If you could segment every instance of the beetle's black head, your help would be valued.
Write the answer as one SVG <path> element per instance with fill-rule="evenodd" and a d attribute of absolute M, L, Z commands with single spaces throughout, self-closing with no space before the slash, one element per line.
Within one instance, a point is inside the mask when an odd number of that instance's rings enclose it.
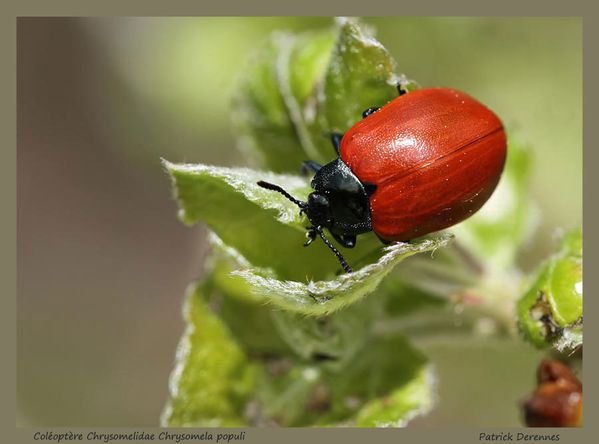
<path fill-rule="evenodd" d="M 262 181 L 258 182 L 259 186 L 280 193 L 300 207 L 300 211 L 306 215 L 311 225 L 308 229 L 308 246 L 318 234 L 330 249 L 334 252 L 347 273 L 351 270 L 337 249 L 324 237 L 323 228 L 327 228 L 336 240 L 349 249 L 355 245 L 356 235 L 367 232 L 372 230 L 370 211 L 369 197 L 376 187 L 365 187 L 342 160 L 339 158 L 321 167 L 315 175 L 311 183 L 314 190 L 308 197 L 307 202 L 300 201 L 292 196 L 279 186 Z"/>
<path fill-rule="evenodd" d="M 300 201 L 292 196 L 283 189 L 277 185 L 262 181 L 256 183 L 263 188 L 278 192 L 282 194 L 288 199 L 300 207 L 300 212 L 306 215 L 311 224 L 315 227 L 329 228 L 332 224 L 331 206 L 328 198 L 325 192 L 321 192 L 315 191 L 308 196 L 307 202 Z M 307 229 L 310 230 L 311 226 Z"/>
<path fill-rule="evenodd" d="M 331 205 L 329 200 L 326 195 L 326 194 L 315 191 L 309 195 L 304 212 L 310 221 L 311 224 L 315 226 L 320 226 L 328 228 L 332 225 Z"/>
<path fill-rule="evenodd" d="M 311 183 L 315 191 L 309 196 L 308 207 L 314 214 L 314 220 L 326 227 L 336 236 L 353 236 L 367 232 L 372 230 L 370 210 L 369 196 L 374 189 L 370 187 L 366 188 L 342 160 L 338 158 L 321 168 L 315 175 Z M 309 219 L 311 214 L 307 213 Z"/>

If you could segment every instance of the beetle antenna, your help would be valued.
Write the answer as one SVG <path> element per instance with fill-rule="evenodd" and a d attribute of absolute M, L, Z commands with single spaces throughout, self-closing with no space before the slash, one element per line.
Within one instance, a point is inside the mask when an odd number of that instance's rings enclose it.
<path fill-rule="evenodd" d="M 346 273 L 352 273 L 352 269 L 347 263 L 343 256 L 328 239 L 323 232 L 322 227 L 319 226 L 314 228 L 328 248 L 335 254 L 341 265 Z"/>
<path fill-rule="evenodd" d="M 304 202 L 297 199 L 292 196 L 282 188 L 280 186 L 263 181 L 258 181 L 257 184 L 261 187 L 269 190 L 278 192 L 284 196 L 289 200 L 299 206 L 303 211 L 306 207 L 308 205 Z"/>

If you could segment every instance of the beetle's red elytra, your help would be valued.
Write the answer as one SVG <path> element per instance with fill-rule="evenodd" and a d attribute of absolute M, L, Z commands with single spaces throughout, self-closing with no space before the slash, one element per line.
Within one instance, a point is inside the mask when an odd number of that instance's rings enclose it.
<path fill-rule="evenodd" d="M 311 161 L 304 162 L 303 169 L 315 172 L 311 184 L 314 189 L 306 202 L 294 198 L 279 186 L 261 181 L 257 185 L 280 193 L 299 206 L 311 224 L 307 229 L 308 246 L 318 235 L 337 257 L 346 272 L 352 271 L 342 255 L 326 237 L 323 228 L 327 229 L 338 243 L 347 248 L 355 247 L 357 235 L 373 230 L 383 242 L 405 241 L 447 228 L 464 220 L 480 209 L 496 188 L 504 167 L 507 151 L 505 131 L 499 118 L 480 102 L 458 90 L 445 88 L 428 88 L 407 93 L 398 85 L 399 96 L 381 108 L 369 108 L 363 112 L 363 118 L 344 134 L 331 133 L 331 139 L 339 157 L 323 166 Z"/>
<path fill-rule="evenodd" d="M 400 96 L 376 112 L 356 124 L 344 135 L 340 149 L 340 156 L 360 181 L 374 184 L 378 187 L 370 199 L 373 230 L 385 240 L 407 240 L 446 228 L 464 220 L 478 210 L 488 199 L 498 183 L 506 158 L 506 136 L 501 122 L 495 114 L 479 102 L 462 92 L 444 88 L 431 88 L 416 91 Z"/>

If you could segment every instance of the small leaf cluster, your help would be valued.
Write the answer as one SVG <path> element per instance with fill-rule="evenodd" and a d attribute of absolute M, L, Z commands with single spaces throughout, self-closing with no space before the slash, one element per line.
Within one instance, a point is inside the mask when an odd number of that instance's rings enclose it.
<path fill-rule="evenodd" d="M 527 291 L 518 302 L 518 316 L 520 329 L 528 339 L 540 348 L 546 348 L 552 346 L 561 352 L 574 352 L 582 346 L 583 321 L 582 251 L 582 229 L 574 229 L 567 233 L 563 238 L 561 249 L 542 264 L 535 279 Z"/>

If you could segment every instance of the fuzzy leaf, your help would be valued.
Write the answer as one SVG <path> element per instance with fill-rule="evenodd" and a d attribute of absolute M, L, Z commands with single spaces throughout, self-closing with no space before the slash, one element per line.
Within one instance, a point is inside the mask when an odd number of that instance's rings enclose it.
<path fill-rule="evenodd" d="M 382 249 L 384 253 L 377 261 L 349 274 L 343 274 L 334 279 L 323 281 L 302 282 L 298 281 L 280 280 L 270 274 L 258 269 L 241 269 L 233 273 L 249 283 L 255 296 L 264 302 L 272 303 L 284 309 L 300 313 L 319 316 L 331 313 L 359 300 L 375 290 L 384 277 L 400 262 L 404 259 L 415 254 L 434 250 L 447 244 L 452 237 L 446 234 L 435 238 L 425 238 L 413 243 L 396 243 Z"/>
<path fill-rule="evenodd" d="M 552 344 L 560 350 L 576 348 L 582 344 L 582 315 L 583 305 L 582 282 L 582 230 L 574 230 L 565 237 L 561 251 L 547 260 L 542 266 L 534 282 L 518 303 L 518 317 L 520 329 L 529 340 L 539 347 L 545 347 Z"/>
<path fill-rule="evenodd" d="M 279 333 L 273 317 L 275 308 L 258 303 L 252 295 L 249 285 L 244 281 L 231 275 L 232 268 L 229 262 L 221 257 L 214 257 L 215 260 L 211 268 L 209 278 L 214 286 L 214 290 L 208 299 L 216 314 L 222 319 L 237 342 L 249 356 L 289 354 L 291 350 Z"/>
<path fill-rule="evenodd" d="M 308 183 L 300 178 L 250 170 L 245 168 L 229 168 L 198 165 L 163 163 L 173 180 L 176 195 L 180 208 L 180 218 L 189 225 L 203 220 L 228 245 L 234 248 L 254 266 L 272 269 L 283 278 L 299 278 L 306 275 L 322 278 L 333 273 L 337 267 L 325 251 L 326 247 L 315 243 L 314 248 L 301 249 L 301 245 L 305 242 L 305 219 L 299 216 L 299 208 L 278 194 L 255 185 L 258 180 L 266 180 L 282 186 L 299 199 L 304 199 L 309 191 Z M 299 254 L 289 254 L 295 250 Z"/>
<path fill-rule="evenodd" d="M 561 253 L 565 256 L 570 256 L 576 258 L 582 258 L 583 243 L 582 240 L 582 229 L 580 228 L 569 230 L 564 236 L 562 244 L 562 248 Z"/>
<path fill-rule="evenodd" d="M 295 363 L 287 360 L 287 368 L 276 372 L 265 371 L 258 379 L 257 400 L 265 417 L 262 421 L 274 420 L 277 425 L 290 426 L 348 426 L 367 427 L 404 426 L 412 417 L 425 413 L 432 407 L 434 399 L 434 386 L 431 369 L 425 356 L 411 346 L 403 336 L 382 338 L 373 337 L 359 350 L 359 358 L 341 369 L 320 363 Z"/>
<path fill-rule="evenodd" d="M 290 117 L 280 86 L 278 70 L 281 47 L 280 42 L 288 36 L 282 34 L 275 34 L 264 46 L 254 53 L 244 71 L 246 73 L 239 82 L 236 89 L 238 93 L 234 96 L 231 111 L 233 122 L 236 132 L 239 136 L 239 148 L 248 154 L 248 159 L 257 160 L 260 165 L 268 169 L 279 172 L 297 171 L 301 161 L 305 160 L 305 154 L 295 132 L 294 124 Z"/>
<path fill-rule="evenodd" d="M 241 137 L 241 149 L 260 160 L 260 165 L 277 172 L 295 172 L 303 160 L 310 159 L 324 164 L 336 157 L 327 136 L 333 131 L 343 132 L 361 119 L 361 114 L 366 108 L 383 105 L 397 96 L 396 82 L 401 79 L 406 88 L 415 89 L 414 83 L 395 73 L 396 63 L 384 47 L 355 19 L 339 18 L 334 32 L 295 34 L 277 33 L 251 57 L 237 88 L 232 107 L 233 119 L 237 132 Z"/>
<path fill-rule="evenodd" d="M 279 77 L 279 84 L 290 118 L 293 123 L 295 134 L 305 154 L 304 160 L 308 159 L 321 163 L 327 163 L 335 157 L 335 152 L 326 134 L 330 133 L 330 128 L 326 128 L 315 131 L 310 125 L 319 113 L 317 98 L 317 88 L 322 82 L 323 74 L 329 62 L 331 49 L 333 45 L 333 34 L 326 34 L 306 34 L 293 38 L 289 36 L 280 40 L 280 50 L 277 64 Z M 296 171 L 298 163 L 290 165 L 291 171 Z"/>
<path fill-rule="evenodd" d="M 399 95 L 395 85 L 400 78 L 395 74 L 396 63 L 383 45 L 374 38 L 372 33 L 360 26 L 357 20 L 350 18 L 341 18 L 337 20 L 338 32 L 336 43 L 325 76 L 324 88 L 319 101 L 325 125 L 329 131 L 336 131 L 345 132 L 359 120 L 363 111 L 371 107 L 380 107 Z"/>
<path fill-rule="evenodd" d="M 271 210 L 269 216 L 274 215 L 279 222 L 294 226 L 302 231 L 301 223 L 305 220 L 299 214 L 298 207 L 281 196 L 258 186 L 255 182 L 262 180 L 276 183 L 285 188 L 292 194 L 304 197 L 310 190 L 308 181 L 295 176 L 279 175 L 268 172 L 257 171 L 246 168 L 232 168 L 212 166 L 200 164 L 176 164 L 166 161 L 162 162 L 173 179 L 177 196 L 181 209 L 179 215 L 183 222 L 190 225 L 202 220 L 210 219 L 212 213 L 218 214 L 221 207 L 226 206 L 234 206 L 227 201 L 238 200 L 244 200 L 237 204 L 240 208 L 225 209 L 227 211 L 240 210 L 239 219 L 243 219 L 247 212 L 252 210 L 243 209 L 243 204 L 253 209 L 250 204 L 256 205 L 265 210 Z"/>
<path fill-rule="evenodd" d="M 440 297 L 434 293 L 409 285 L 398 273 L 394 273 L 385 279 L 377 291 L 387 296 L 384 309 L 384 318 L 392 318 L 411 317 L 421 311 L 429 311 L 445 307 L 448 303 L 448 299 Z"/>
<path fill-rule="evenodd" d="M 381 107 L 398 96 L 397 83 L 400 79 L 403 87 L 410 90 L 415 89 L 415 84 L 402 75 L 396 75 L 396 62 L 384 47 L 374 37 L 372 32 L 361 25 L 358 19 L 351 18 L 338 18 L 337 22 L 336 38 L 327 67 L 320 82 L 316 83 L 316 93 L 313 101 L 307 101 L 303 122 L 312 135 L 312 140 L 321 158 L 331 160 L 334 156 L 329 143 L 322 135 L 332 132 L 344 133 L 362 118 L 362 113 L 366 108 Z M 309 106 L 314 103 L 313 109 Z"/>
<path fill-rule="evenodd" d="M 390 394 L 382 398 L 369 401 L 364 407 L 362 407 L 356 416 L 355 422 L 357 427 L 402 427 L 407 425 L 412 418 L 426 414 L 432 408 L 434 401 L 434 388 L 433 377 L 429 367 L 424 367 L 410 380 L 404 385 L 392 390 Z"/>
<path fill-rule="evenodd" d="M 325 71 L 332 47 L 334 36 L 329 32 L 294 35 L 283 33 L 275 33 L 266 44 L 252 55 L 237 88 L 238 93 L 234 96 L 232 106 L 232 116 L 236 131 L 240 136 L 240 148 L 249 154 L 251 158 L 258 159 L 261 166 L 277 172 L 296 172 L 301 162 L 310 158 L 317 161 L 326 160 L 315 149 L 314 144 L 304 122 L 304 113 L 309 111 L 313 114 L 315 86 Z"/>
<path fill-rule="evenodd" d="M 381 308 L 384 301 L 381 297 L 373 300 L 363 300 L 328 316 L 316 317 L 306 317 L 305 315 L 289 311 L 278 310 L 271 313 L 277 328 L 277 332 L 297 355 L 305 360 L 320 360 L 327 361 L 331 367 L 342 368 L 353 358 L 363 346 L 370 334 L 374 320 Z"/>
<path fill-rule="evenodd" d="M 315 411 L 311 401 L 317 388 L 321 383 L 322 371 L 317 365 L 301 364 L 291 359 L 279 359 L 281 360 L 266 364 L 263 371 L 257 381 L 257 390 L 254 397 L 255 401 L 259 406 L 260 418 L 256 421 L 258 425 L 297 426 L 313 426 L 319 412 Z"/>
<path fill-rule="evenodd" d="M 184 315 L 187 325 L 187 329 L 178 346 L 175 367 L 171 375 L 169 386 L 170 398 L 162 417 L 162 425 L 173 427 L 190 426 L 199 427 L 234 427 L 246 425 L 242 417 L 245 400 L 253 388 L 254 382 L 254 372 L 238 345 L 233 341 L 227 329 L 217 317 L 211 313 L 203 299 L 208 290 L 204 284 L 189 288 L 184 309 Z"/>
<path fill-rule="evenodd" d="M 405 337 L 397 335 L 389 337 L 373 337 L 360 353 L 360 359 L 356 360 L 340 374 L 327 373 L 324 378 L 330 386 L 331 394 L 331 411 L 326 420 L 362 427 L 404 426 L 412 417 L 425 413 L 432 407 L 434 399 L 434 382 L 427 358 L 420 352 L 411 346 Z"/>

